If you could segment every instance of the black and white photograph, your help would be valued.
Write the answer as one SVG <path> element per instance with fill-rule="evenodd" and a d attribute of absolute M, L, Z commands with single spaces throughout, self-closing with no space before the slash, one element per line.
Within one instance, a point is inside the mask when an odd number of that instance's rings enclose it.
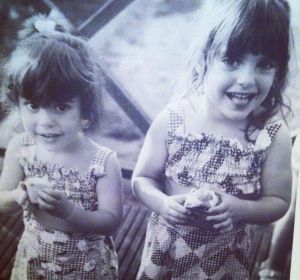
<path fill-rule="evenodd" d="M 277 280 L 300 279 L 300 226 L 299 217 L 300 197 L 297 192 L 300 182 L 300 0 L 294 0 L 0 0 L 0 280 L 80 280 L 102 279 L 107 280 Z"/>

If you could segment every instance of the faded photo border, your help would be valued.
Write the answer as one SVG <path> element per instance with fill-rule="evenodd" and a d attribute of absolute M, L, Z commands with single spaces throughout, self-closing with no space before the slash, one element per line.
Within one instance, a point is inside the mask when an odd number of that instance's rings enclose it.
<path fill-rule="evenodd" d="M 113 88 L 114 95 L 106 94 L 104 98 L 108 105 L 104 114 L 104 122 L 100 130 L 100 135 L 91 135 L 92 138 L 117 151 L 123 170 L 125 190 L 125 203 L 135 203 L 131 193 L 129 179 L 144 139 L 144 135 L 151 121 L 172 98 L 172 92 L 176 78 L 180 71 L 191 34 L 189 27 L 194 19 L 194 12 L 202 1 L 210 0 L 189 0 L 190 5 L 184 0 L 116 0 L 108 1 L 91 0 L 86 4 L 82 4 L 80 0 L 40 0 L 36 1 L 26 0 L 26 5 L 32 8 L 28 11 L 25 5 L 14 10 L 13 5 L 19 1 L 11 1 L 11 5 L 0 3 L 0 23 L 9 20 L 6 30 L 4 25 L 0 26 L 1 43 L 4 37 L 10 37 L 15 39 L 17 30 L 23 19 L 37 12 L 47 13 L 50 8 L 58 8 L 74 26 L 80 35 L 88 38 L 89 43 L 100 57 L 109 87 Z M 293 40 L 290 76 L 290 83 L 287 90 L 294 113 L 294 117 L 290 124 L 292 136 L 300 135 L 300 0 L 290 0 Z M 290 279 L 295 280 L 300 279 L 300 194 L 298 189 L 300 185 L 300 157 L 297 162 L 298 178 L 295 221 L 292 250 Z M 4 107 L 0 105 L 0 166 L 8 142 L 15 131 L 20 129 L 18 116 L 14 113 L 8 116 Z M 6 41 L 0 48 L 0 59 L 3 60 L 15 43 Z M 129 111 L 124 113 L 124 107 Z M 170 12 L 173 6 L 174 11 Z"/>

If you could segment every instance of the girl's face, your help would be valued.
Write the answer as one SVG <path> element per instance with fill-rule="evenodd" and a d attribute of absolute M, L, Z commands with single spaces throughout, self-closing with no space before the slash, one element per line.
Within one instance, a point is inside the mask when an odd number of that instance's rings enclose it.
<path fill-rule="evenodd" d="M 276 70 L 276 63 L 267 59 L 261 55 L 256 55 L 248 53 L 239 60 L 232 60 L 225 56 L 225 52 L 220 52 L 214 57 L 208 65 L 206 73 L 203 80 L 204 92 L 210 112 L 214 112 L 219 117 L 237 121 L 245 120 L 251 112 L 260 106 L 267 96 L 274 81 Z"/>
<path fill-rule="evenodd" d="M 34 138 L 39 146 L 49 151 L 61 151 L 71 149 L 78 139 L 82 121 L 80 107 L 80 101 L 78 96 L 69 101 L 60 103 L 53 103 L 46 106 L 41 106 L 21 97 L 20 99 L 19 106 L 21 117 L 25 131 L 29 132 Z"/>

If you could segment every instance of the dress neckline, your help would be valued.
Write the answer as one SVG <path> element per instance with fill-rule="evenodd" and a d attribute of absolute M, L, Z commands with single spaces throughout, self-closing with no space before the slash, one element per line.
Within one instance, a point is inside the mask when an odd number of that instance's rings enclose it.
<path fill-rule="evenodd" d="M 209 142 L 217 144 L 223 144 L 225 143 L 231 147 L 235 148 L 243 152 L 251 152 L 255 151 L 264 150 L 271 144 L 271 140 L 266 128 L 266 127 L 257 131 L 256 139 L 252 142 L 242 143 L 238 138 L 220 135 L 218 135 L 204 131 L 200 132 L 186 132 L 185 128 L 184 103 L 185 102 L 192 106 L 191 102 L 190 97 L 182 101 L 180 108 L 181 108 L 178 113 L 181 115 L 183 120 L 181 129 L 176 131 L 175 134 L 181 137 L 186 138 L 191 141 L 200 140 L 204 138 L 208 139 Z M 194 111 L 195 110 L 193 105 L 192 107 Z"/>
<path fill-rule="evenodd" d="M 66 166 L 62 164 L 60 164 L 53 162 L 37 158 L 36 147 L 36 143 L 34 139 L 28 135 L 30 139 L 32 144 L 31 149 L 31 157 L 30 155 L 31 160 L 35 162 L 39 165 L 47 166 L 48 168 L 56 170 L 61 170 L 61 172 L 65 174 L 69 174 L 73 173 L 80 174 L 84 177 L 86 177 L 90 175 L 92 170 L 95 168 L 95 161 L 101 152 L 101 146 L 99 146 L 97 150 L 94 154 L 89 161 L 89 163 L 86 168 L 81 170 L 81 169 L 73 167 Z"/>

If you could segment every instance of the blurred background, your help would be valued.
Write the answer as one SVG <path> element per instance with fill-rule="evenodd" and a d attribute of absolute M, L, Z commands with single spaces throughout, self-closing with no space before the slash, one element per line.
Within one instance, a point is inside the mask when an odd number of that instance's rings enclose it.
<path fill-rule="evenodd" d="M 174 91 L 174 85 L 182 67 L 185 52 L 192 38 L 191 27 L 197 11 L 201 6 L 202 0 L 88 0 L 84 1 L 76 0 L 0 0 L 0 60 L 4 61 L 16 44 L 16 33 L 24 19 L 38 13 L 48 14 L 51 9 L 57 9 L 68 19 L 73 26 L 76 33 L 86 38 L 98 55 L 107 80 L 107 89 L 104 95 L 105 112 L 101 126 L 91 135 L 96 141 L 117 151 L 122 168 L 124 180 L 125 204 L 136 204 L 130 189 L 130 178 L 133 169 L 146 132 L 152 120 L 167 104 L 170 100 Z M 290 0 L 294 38 L 294 47 L 292 53 L 290 83 L 285 93 L 291 101 L 294 117 L 289 120 L 293 137 L 300 128 L 300 89 L 299 61 L 300 51 L 300 9 L 299 0 Z M 5 103 L 0 102 L 0 154 L 3 158 L 8 141 L 19 128 L 18 115 L 9 109 Z"/>

